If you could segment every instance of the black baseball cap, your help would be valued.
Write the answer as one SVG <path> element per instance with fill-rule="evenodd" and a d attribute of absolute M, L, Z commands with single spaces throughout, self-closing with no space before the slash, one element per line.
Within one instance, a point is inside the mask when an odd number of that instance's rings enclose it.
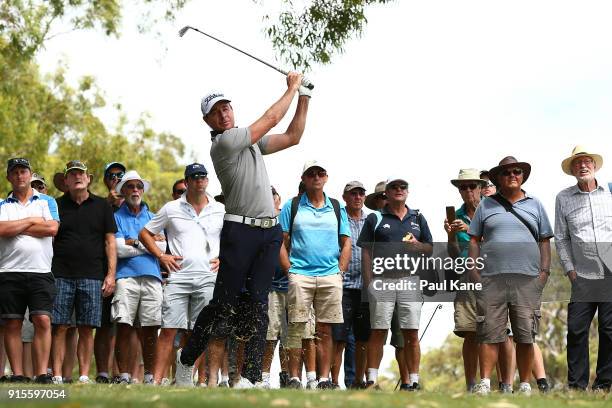
<path fill-rule="evenodd" d="M 198 174 L 203 174 L 206 176 L 208 173 L 204 165 L 202 164 L 197 163 L 193 163 L 191 164 L 186 166 L 184 174 L 184 177 L 187 178 L 193 175 Z"/>
<path fill-rule="evenodd" d="M 27 159 L 23 158 L 12 158 L 8 160 L 7 165 L 7 173 L 8 173 L 16 167 L 20 166 L 23 167 L 27 168 L 31 170 L 32 169 L 30 163 Z"/>

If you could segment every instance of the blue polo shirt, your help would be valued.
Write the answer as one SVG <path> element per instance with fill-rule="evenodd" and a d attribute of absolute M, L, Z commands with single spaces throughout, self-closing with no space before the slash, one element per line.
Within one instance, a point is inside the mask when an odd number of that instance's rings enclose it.
<path fill-rule="evenodd" d="M 537 276 L 540 268 L 540 253 L 538 244 L 527 227 L 511 213 L 506 211 L 504 207 L 492 198 L 486 197 L 480 202 L 469 228 L 469 235 L 483 238 L 480 254 L 484 261 L 484 268 L 481 272 L 483 276 L 512 273 Z M 524 218 L 538 234 L 540 240 L 547 239 L 553 237 L 553 231 L 546 212 L 542 204 L 537 198 L 530 196 L 525 193 L 525 197 L 512 204 L 513 209 Z"/>
<path fill-rule="evenodd" d="M 416 240 L 423 243 L 433 244 L 433 239 L 425 217 L 417 210 L 409 209 L 403 219 L 401 219 L 389 211 L 386 206 L 379 212 L 371 213 L 367 218 L 358 240 L 357 245 L 362 248 L 373 249 L 373 258 L 392 258 L 399 254 L 410 254 L 409 250 L 402 239 L 409 233 L 413 234 Z M 403 269 L 398 270 L 394 267 L 385 267 L 384 273 L 405 273 Z"/>
<path fill-rule="evenodd" d="M 291 241 L 291 250 L 289 255 L 291 266 L 289 272 L 309 276 L 325 276 L 339 273 L 339 261 L 340 249 L 338 245 L 338 222 L 330 199 L 325 195 L 325 205 L 320 208 L 315 208 L 308 199 L 305 193 L 301 195 L 293 225 Z M 283 231 L 288 233 L 290 228 L 291 208 L 291 199 L 284 206 L 280 215 L 280 221 Z M 340 207 L 340 235 L 351 236 L 348 218 L 345 206 Z"/>
<path fill-rule="evenodd" d="M 144 227 L 155 215 L 149 211 L 147 204 L 141 203 L 141 210 L 138 215 L 134 215 L 129 209 L 125 201 L 114 214 L 118 230 L 116 234 L 116 238 L 131 239 L 137 239 L 140 232 Z M 143 253 L 142 255 L 126 258 L 118 258 L 117 267 L 116 279 L 135 277 L 149 276 L 154 277 L 161 281 L 160 267 L 157 259 L 148 253 Z"/>

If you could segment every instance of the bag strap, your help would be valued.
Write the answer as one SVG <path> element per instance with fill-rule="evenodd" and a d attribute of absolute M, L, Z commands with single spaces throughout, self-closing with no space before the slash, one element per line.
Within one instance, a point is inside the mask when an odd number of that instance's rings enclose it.
<path fill-rule="evenodd" d="M 535 242 L 539 242 L 537 230 L 536 232 L 530 223 L 518 213 L 514 209 L 512 204 L 506 199 L 498 193 L 495 194 L 489 197 L 493 199 L 497 202 L 508 212 L 515 216 L 519 221 L 525 225 L 531 234 L 535 241 Z"/>
<path fill-rule="evenodd" d="M 299 202 L 301 198 L 301 194 L 292 198 L 291 204 L 290 221 L 289 232 L 289 236 L 292 237 L 292 234 L 294 221 L 298 211 Z M 334 211 L 337 221 L 337 227 L 338 243 L 340 247 L 340 232 L 341 222 L 340 203 L 335 198 L 330 198 Z"/>

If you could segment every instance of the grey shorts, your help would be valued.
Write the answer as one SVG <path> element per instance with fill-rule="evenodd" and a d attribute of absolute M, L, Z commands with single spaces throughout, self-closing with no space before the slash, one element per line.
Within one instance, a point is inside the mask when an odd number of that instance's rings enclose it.
<path fill-rule="evenodd" d="M 371 329 L 385 330 L 391 328 L 392 324 L 392 318 L 397 305 L 397 316 L 400 329 L 418 329 L 420 324 L 420 319 L 423 297 L 420 291 L 400 289 L 383 289 L 380 283 L 373 281 L 368 288 Z M 399 284 L 403 281 L 416 280 L 412 279 L 399 278 L 395 279 L 385 278 L 384 281 L 387 284 Z"/>
<path fill-rule="evenodd" d="M 178 279 L 170 277 L 163 289 L 162 316 L 161 328 L 172 328 L 192 330 L 196 320 L 201 310 L 209 303 L 212 298 L 217 275 L 216 273 L 201 273 L 203 274 L 192 278 L 182 277 Z"/>
<path fill-rule="evenodd" d="M 477 311 L 476 317 L 478 338 L 480 343 L 500 343 L 506 341 L 508 335 L 507 324 L 509 318 L 515 343 L 529 344 L 533 343 L 539 328 L 541 297 L 544 286 L 538 277 L 518 274 L 505 274 L 501 275 L 481 277 L 481 281 L 483 285 L 482 290 L 476 291 Z"/>

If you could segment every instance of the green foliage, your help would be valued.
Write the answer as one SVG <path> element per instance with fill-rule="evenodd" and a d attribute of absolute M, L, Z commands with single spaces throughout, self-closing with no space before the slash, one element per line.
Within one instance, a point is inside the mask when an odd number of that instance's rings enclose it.
<path fill-rule="evenodd" d="M 171 185 L 181 174 L 181 167 L 177 162 L 186 152 L 180 138 L 167 133 L 157 133 L 147 125 L 148 117 L 143 115 L 135 122 L 129 121 L 118 106 L 117 111 L 119 126 L 112 132 L 99 118 L 98 111 L 107 105 L 103 95 L 92 77 L 83 77 L 76 88 L 66 83 L 65 74 L 68 67 L 61 63 L 52 75 L 41 77 L 39 68 L 34 59 L 36 53 L 52 35 L 51 30 L 53 23 L 63 18 L 68 18 L 73 29 L 102 29 L 106 35 L 119 35 L 122 2 L 115 0 L 51 0 L 47 1 L 25 0 L 6 0 L 0 3 L 0 154 L 1 166 L 11 157 L 20 156 L 29 158 L 35 169 L 47 179 L 52 196 L 59 194 L 52 185 L 53 173 L 63 170 L 67 160 L 78 159 L 84 161 L 95 176 L 91 191 L 106 196 L 106 190 L 101 180 L 104 164 L 111 161 L 121 161 L 130 169 L 135 169 L 153 183 L 153 189 L 145 198 L 154 210 L 170 199 Z M 183 7 L 187 0 L 173 0 L 167 3 L 168 9 L 163 18 L 171 19 L 175 10 Z M 11 188 L 3 177 L 0 183 L 0 194 L 5 195 Z M 142 0 L 148 5 L 159 0 Z"/>
<path fill-rule="evenodd" d="M 367 21 L 365 14 L 365 8 L 374 4 L 385 4 L 392 0 L 341 0 L 337 1 L 319 0 L 313 0 L 301 10 L 296 9 L 291 0 L 283 0 L 283 7 L 277 19 L 272 19 L 269 14 L 263 18 L 269 23 L 265 31 L 282 58 L 296 69 L 308 70 L 312 63 L 330 63 L 333 54 L 343 52 L 345 43 L 354 35 L 360 35 Z"/>

